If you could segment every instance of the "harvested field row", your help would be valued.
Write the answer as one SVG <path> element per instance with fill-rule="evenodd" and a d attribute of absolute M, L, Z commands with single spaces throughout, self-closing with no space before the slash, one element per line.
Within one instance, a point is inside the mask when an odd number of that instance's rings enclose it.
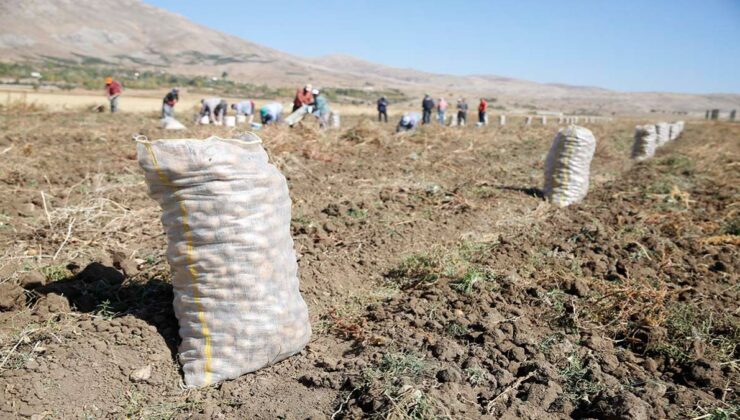
<path fill-rule="evenodd" d="M 292 229 L 299 260 L 301 291 L 308 304 L 315 337 L 301 354 L 250 375 L 200 390 L 183 390 L 175 356 L 179 340 L 159 208 L 146 194 L 130 135 L 169 136 L 143 115 L 38 114 L 35 120 L 8 113 L 0 115 L 0 195 L 0 243 L 4 252 L 0 268 L 0 380 L 3 416 L 178 418 L 354 418 L 371 415 L 385 418 L 578 417 L 669 418 L 737 413 L 738 364 L 738 163 L 740 126 L 689 122 L 681 138 L 659 150 L 654 159 L 634 165 L 629 159 L 636 119 L 590 125 L 598 141 L 591 172 L 591 191 L 583 203 L 562 210 L 550 206 L 539 197 L 544 159 L 556 126 L 425 127 L 411 134 L 393 135 L 393 127 L 358 118 L 347 118 L 348 129 L 322 132 L 309 123 L 296 128 L 269 127 L 260 132 L 272 160 L 288 178 L 293 205 Z M 226 127 L 198 127 L 186 132 L 186 137 L 228 136 Z"/>

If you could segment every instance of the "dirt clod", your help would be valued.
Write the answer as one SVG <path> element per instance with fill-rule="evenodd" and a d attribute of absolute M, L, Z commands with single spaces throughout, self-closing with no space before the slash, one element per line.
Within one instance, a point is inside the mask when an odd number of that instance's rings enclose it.
<path fill-rule="evenodd" d="M 144 382 L 150 379 L 152 372 L 152 365 L 147 365 L 137 369 L 132 372 L 129 377 L 132 382 Z"/>
<path fill-rule="evenodd" d="M 47 282 L 47 278 L 44 274 L 39 271 L 33 271 L 28 272 L 20 277 L 19 282 L 20 286 L 26 289 L 33 289 L 45 285 Z"/>
<path fill-rule="evenodd" d="M 24 289 L 13 282 L 6 282 L 1 284 L 0 285 L 0 311 L 10 311 L 21 308 L 25 303 Z"/>

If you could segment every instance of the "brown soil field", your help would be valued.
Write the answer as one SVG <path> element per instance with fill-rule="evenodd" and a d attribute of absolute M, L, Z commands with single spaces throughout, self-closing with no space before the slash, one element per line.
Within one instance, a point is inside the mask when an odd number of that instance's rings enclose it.
<path fill-rule="evenodd" d="M 559 210 L 540 197 L 544 159 L 557 127 L 514 121 L 503 127 L 428 127 L 397 136 L 392 125 L 377 124 L 371 116 L 345 118 L 343 129 L 319 131 L 312 120 L 295 128 L 269 127 L 259 132 L 272 161 L 287 177 L 293 202 L 292 230 L 298 255 L 301 290 L 309 308 L 314 335 L 304 352 L 256 372 L 203 389 L 184 389 L 177 359 L 178 333 L 159 206 L 148 197 L 131 136 L 199 138 L 236 135 L 225 127 L 198 127 L 179 134 L 158 130 L 156 115 L 141 113 L 102 114 L 8 109 L 0 118 L 0 418 L 268 419 L 585 418 L 632 419 L 663 418 L 724 419 L 739 415 L 740 263 L 740 124 L 688 121 L 683 136 L 660 149 L 654 159 L 636 164 L 628 159 L 635 125 L 646 121 L 623 119 L 588 125 L 599 141 L 592 165 L 591 190 L 583 203 Z"/>

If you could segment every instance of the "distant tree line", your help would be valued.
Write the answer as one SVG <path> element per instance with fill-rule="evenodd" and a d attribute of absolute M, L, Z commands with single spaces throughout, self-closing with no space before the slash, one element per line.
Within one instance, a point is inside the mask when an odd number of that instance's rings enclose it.
<path fill-rule="evenodd" d="M 269 98 L 290 97 L 294 94 L 296 87 L 269 87 L 263 84 L 254 84 L 227 79 L 228 75 L 225 71 L 219 77 L 207 76 L 194 76 L 175 74 L 164 71 L 142 70 L 109 66 L 97 61 L 85 60 L 81 63 L 76 61 L 49 57 L 46 61 L 39 63 L 0 63 L 0 79 L 12 79 L 11 83 L 31 84 L 35 86 L 50 85 L 65 89 L 83 88 L 88 89 L 102 89 L 104 77 L 111 76 L 122 82 L 125 88 L 146 90 L 168 88 L 177 86 L 187 88 L 194 92 L 204 94 L 247 97 L 260 99 Z M 390 101 L 399 102 L 409 98 L 399 89 L 373 90 L 351 88 L 323 87 L 323 93 L 331 100 L 341 102 L 363 103 L 372 102 L 380 96 L 386 96 Z M 42 78 L 34 79 L 30 74 L 35 72 L 40 73 Z"/>

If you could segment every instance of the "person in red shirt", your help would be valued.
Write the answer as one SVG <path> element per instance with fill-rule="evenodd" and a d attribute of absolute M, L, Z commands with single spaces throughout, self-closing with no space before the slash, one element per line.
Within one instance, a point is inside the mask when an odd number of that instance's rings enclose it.
<path fill-rule="evenodd" d="M 117 112 L 118 108 L 119 97 L 122 92 L 122 85 L 111 77 L 107 77 L 105 86 L 107 95 L 110 105 L 110 109 L 112 113 Z"/>
<path fill-rule="evenodd" d="M 486 100 L 484 98 L 480 98 L 480 102 L 478 107 L 479 121 L 480 124 L 486 124 L 486 113 L 488 104 Z"/>
<path fill-rule="evenodd" d="M 314 100 L 312 92 L 312 88 L 311 84 L 307 84 L 306 86 L 298 90 L 294 99 L 294 103 L 292 112 L 294 112 L 303 106 L 305 106 L 313 104 Z"/>

